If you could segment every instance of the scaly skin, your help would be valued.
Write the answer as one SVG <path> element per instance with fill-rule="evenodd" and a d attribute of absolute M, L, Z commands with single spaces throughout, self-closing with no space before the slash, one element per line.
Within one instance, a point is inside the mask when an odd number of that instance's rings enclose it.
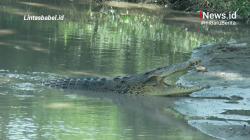
<path fill-rule="evenodd" d="M 44 83 L 44 85 L 52 87 L 67 89 L 71 89 L 88 90 L 106 92 L 113 92 L 123 94 L 137 94 L 149 95 L 172 96 L 185 96 L 190 94 L 190 93 L 198 91 L 203 89 L 200 87 L 185 87 L 181 85 L 177 85 L 175 79 L 173 82 L 172 78 L 178 79 L 179 77 L 178 75 L 187 73 L 188 70 L 196 68 L 200 62 L 199 60 L 189 60 L 189 61 L 175 65 L 158 68 L 148 72 L 141 74 L 129 76 L 110 78 L 91 77 L 83 78 L 71 78 L 56 80 L 48 81 Z"/>

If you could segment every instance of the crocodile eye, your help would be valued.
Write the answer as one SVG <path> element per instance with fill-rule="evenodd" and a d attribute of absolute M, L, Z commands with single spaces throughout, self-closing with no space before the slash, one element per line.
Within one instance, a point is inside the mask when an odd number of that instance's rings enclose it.
<path fill-rule="evenodd" d="M 91 80 L 91 78 L 89 77 L 87 77 L 86 80 Z"/>
<path fill-rule="evenodd" d="M 190 65 L 193 66 L 197 65 L 201 63 L 201 60 L 199 59 L 193 59 L 195 60 L 191 60 Z"/>
<path fill-rule="evenodd" d="M 121 79 L 125 80 L 129 78 L 128 76 L 121 77 L 123 78 Z"/>
<path fill-rule="evenodd" d="M 201 62 L 201 60 L 197 60 L 196 63 L 196 65 L 199 65 Z"/>
<path fill-rule="evenodd" d="M 106 81 L 108 79 L 104 78 L 99 79 L 102 81 Z"/>
<path fill-rule="evenodd" d="M 155 70 L 158 70 L 163 69 L 160 67 Z"/>
<path fill-rule="evenodd" d="M 120 77 L 116 77 L 112 80 L 116 81 L 120 80 Z"/>
<path fill-rule="evenodd" d="M 190 64 L 193 66 L 194 66 L 198 64 L 198 63 L 199 62 L 195 61 Z"/>
<path fill-rule="evenodd" d="M 143 74 L 146 75 L 150 74 L 150 72 L 146 72 L 146 73 Z"/>

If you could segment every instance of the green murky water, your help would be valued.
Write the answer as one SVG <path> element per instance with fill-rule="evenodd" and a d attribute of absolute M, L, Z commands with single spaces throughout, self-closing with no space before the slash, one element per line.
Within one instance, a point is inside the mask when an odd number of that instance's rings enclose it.
<path fill-rule="evenodd" d="M 236 36 L 241 37 L 235 32 L 224 28 L 223 35 L 218 31 L 211 35 L 204 26 L 204 33 L 198 33 L 199 24 L 166 19 L 168 14 L 172 16 L 177 13 L 172 14 L 168 12 L 144 9 L 112 8 L 106 5 L 97 4 L 91 1 L 80 0 L 74 1 L 60 0 L 34 0 L 30 1 L 14 0 L 1 0 L 0 5 L 0 139 L 7 140 L 32 140 L 36 139 L 45 140 L 67 140 L 71 139 L 102 140 L 120 139 L 133 140 L 169 139 L 173 140 L 194 139 L 212 139 L 197 130 L 189 126 L 173 113 L 167 111 L 172 104 L 173 99 L 121 96 L 98 93 L 91 93 L 75 91 L 65 91 L 48 89 L 39 85 L 42 80 L 62 75 L 73 76 L 99 75 L 104 76 L 124 75 L 137 73 L 161 66 L 169 65 L 187 60 L 190 56 L 192 49 L 203 43 L 213 42 L 232 39 Z M 64 15 L 64 21 L 24 21 L 24 15 Z"/>

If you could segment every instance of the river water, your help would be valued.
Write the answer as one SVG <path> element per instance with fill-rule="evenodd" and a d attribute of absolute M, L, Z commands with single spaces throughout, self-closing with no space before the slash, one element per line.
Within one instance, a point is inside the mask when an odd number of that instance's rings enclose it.
<path fill-rule="evenodd" d="M 112 76 L 138 73 L 158 67 L 185 61 L 190 58 L 191 51 L 201 44 L 238 39 L 244 36 L 246 29 L 244 25 L 231 28 L 213 28 L 203 27 L 203 30 L 197 30 L 201 27 L 196 18 L 191 18 L 182 13 L 153 8 L 134 8 L 129 5 L 119 8 L 98 4 L 91 1 L 81 0 L 72 1 L 62 0 L 58 1 L 42 0 L 23 1 L 19 0 L 1 0 L 0 5 L 0 139 L 7 140 L 32 140 L 37 139 L 58 140 L 80 139 L 93 140 L 113 139 L 136 140 L 169 139 L 174 140 L 213 139 L 190 126 L 175 112 L 171 111 L 174 101 L 179 99 L 166 98 L 114 95 L 81 91 L 65 91 L 47 88 L 40 85 L 42 80 L 64 76 Z M 59 21 L 25 21 L 24 17 L 28 15 L 64 15 L 64 20 Z"/>

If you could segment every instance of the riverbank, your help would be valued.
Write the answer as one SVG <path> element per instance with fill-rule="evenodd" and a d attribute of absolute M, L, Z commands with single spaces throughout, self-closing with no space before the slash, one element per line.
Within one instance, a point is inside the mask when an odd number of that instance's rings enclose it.
<path fill-rule="evenodd" d="M 210 88 L 192 94 L 190 98 L 182 99 L 176 103 L 176 109 L 188 118 L 188 123 L 203 132 L 211 136 L 222 139 L 233 140 L 239 139 L 244 140 L 248 140 L 250 136 L 250 116 L 249 112 L 250 90 L 249 86 L 250 80 L 250 59 L 249 55 L 250 51 L 250 46 L 249 42 L 242 42 L 238 43 L 235 42 L 231 43 L 223 43 L 219 44 L 205 45 L 194 51 L 192 57 L 201 59 L 208 70 L 208 72 L 202 73 L 192 72 L 181 78 L 180 82 L 187 85 L 196 85 L 209 86 Z"/>

